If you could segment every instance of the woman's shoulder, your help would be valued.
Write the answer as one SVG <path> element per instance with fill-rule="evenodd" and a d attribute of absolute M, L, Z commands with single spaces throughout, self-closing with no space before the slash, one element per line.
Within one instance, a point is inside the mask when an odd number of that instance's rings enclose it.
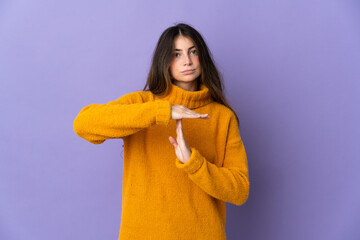
<path fill-rule="evenodd" d="M 109 104 L 125 104 L 144 103 L 153 100 L 153 96 L 151 92 L 149 91 L 144 91 L 140 90 L 138 91 L 131 92 L 123 95 L 117 99 L 108 103 Z"/>
<path fill-rule="evenodd" d="M 212 115 L 218 118 L 218 120 L 224 123 L 225 124 L 229 124 L 227 125 L 234 124 L 236 121 L 237 123 L 237 117 L 235 113 L 234 113 L 232 109 L 218 102 L 213 101 L 211 105 L 211 110 L 213 113 Z"/>
<path fill-rule="evenodd" d="M 231 109 L 224 105 L 218 102 L 214 101 L 211 104 L 211 108 L 212 106 L 213 110 L 219 112 L 223 117 L 228 116 L 226 117 L 230 117 L 235 114 L 233 112 Z"/>

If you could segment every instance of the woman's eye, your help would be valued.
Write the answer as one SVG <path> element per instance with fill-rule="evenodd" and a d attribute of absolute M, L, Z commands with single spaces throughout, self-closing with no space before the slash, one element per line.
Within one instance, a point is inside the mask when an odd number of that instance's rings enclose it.
<path fill-rule="evenodd" d="M 174 56 L 177 57 L 179 56 L 179 53 L 175 53 Z"/>
<path fill-rule="evenodd" d="M 198 52 L 195 50 L 193 50 L 192 53 L 195 54 Z"/>

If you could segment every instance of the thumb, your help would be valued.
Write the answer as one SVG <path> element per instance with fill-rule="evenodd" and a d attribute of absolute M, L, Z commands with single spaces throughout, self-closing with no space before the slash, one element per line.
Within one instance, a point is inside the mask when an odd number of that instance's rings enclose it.
<path fill-rule="evenodd" d="M 176 139 L 174 139 L 171 135 L 169 138 L 170 143 L 175 147 L 177 147 L 178 143 L 177 143 Z"/>

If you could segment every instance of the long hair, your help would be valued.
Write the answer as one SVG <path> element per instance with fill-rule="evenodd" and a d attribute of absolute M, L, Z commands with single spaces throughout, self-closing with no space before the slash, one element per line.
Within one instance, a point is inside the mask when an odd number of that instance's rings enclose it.
<path fill-rule="evenodd" d="M 151 67 L 147 77 L 147 81 L 142 91 L 150 90 L 155 96 L 163 96 L 168 94 L 172 83 L 171 79 L 170 68 L 175 37 L 180 36 L 188 37 L 193 41 L 198 52 L 201 69 L 201 73 L 198 79 L 198 87 L 200 82 L 204 84 L 209 90 L 213 100 L 227 107 L 235 114 L 238 125 L 240 127 L 239 119 L 234 109 L 230 106 L 222 92 L 223 86 L 222 78 L 219 73 L 215 65 L 210 51 L 200 33 L 192 27 L 184 23 L 180 23 L 168 28 L 163 32 L 158 41 L 153 55 Z"/>

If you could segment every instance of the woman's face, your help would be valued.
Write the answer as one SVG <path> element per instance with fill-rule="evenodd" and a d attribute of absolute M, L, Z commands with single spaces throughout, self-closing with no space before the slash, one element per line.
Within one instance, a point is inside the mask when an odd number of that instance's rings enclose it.
<path fill-rule="evenodd" d="M 178 81 L 189 82 L 196 80 L 200 76 L 201 72 L 201 68 L 199 60 L 198 51 L 195 46 L 193 42 L 190 38 L 178 35 L 180 36 L 175 37 L 174 42 L 174 46 L 171 64 L 170 65 L 170 71 L 171 75 L 174 79 Z"/>

